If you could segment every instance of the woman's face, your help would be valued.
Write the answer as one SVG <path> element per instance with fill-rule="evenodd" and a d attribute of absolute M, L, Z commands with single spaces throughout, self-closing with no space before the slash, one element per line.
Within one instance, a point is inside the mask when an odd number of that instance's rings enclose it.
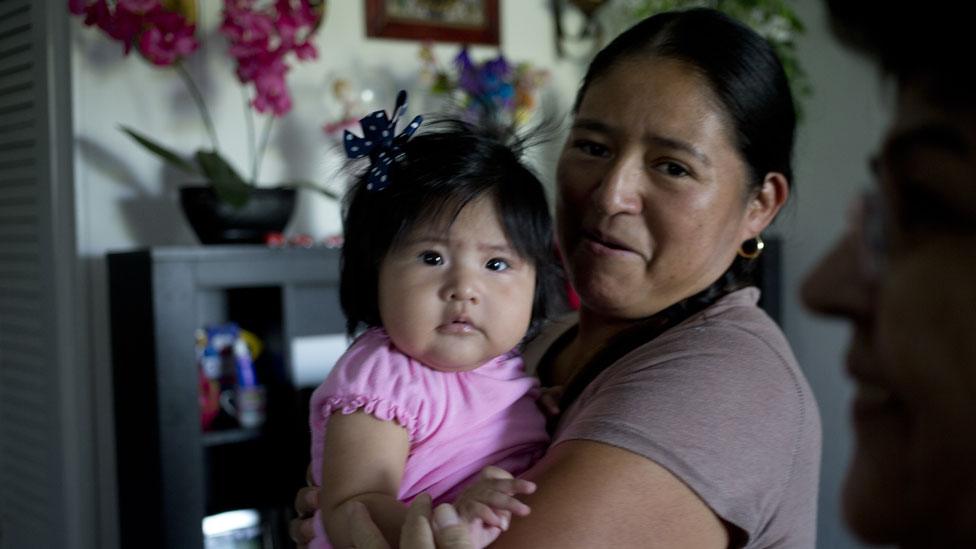
<path fill-rule="evenodd" d="M 810 275 L 804 287 L 804 301 L 817 311 L 851 320 L 853 331 L 846 367 L 857 386 L 852 409 L 856 446 L 844 488 L 845 515 L 849 524 L 864 540 L 936 547 L 967 546 L 976 539 L 976 270 L 976 110 L 952 111 L 926 95 L 923 87 L 917 84 L 901 89 L 895 122 L 875 162 L 883 206 L 888 220 L 884 246 L 860 237 L 864 223 L 858 223 Z"/>
<path fill-rule="evenodd" d="M 705 79 L 686 64 L 662 58 L 623 61 L 590 85 L 581 103 L 557 167 L 558 196 L 557 209 L 560 242 L 574 286 L 581 298 L 583 311 L 611 319 L 633 319 L 649 316 L 709 286 L 729 267 L 740 244 L 759 232 L 747 217 L 746 165 L 736 150 L 725 116 Z"/>

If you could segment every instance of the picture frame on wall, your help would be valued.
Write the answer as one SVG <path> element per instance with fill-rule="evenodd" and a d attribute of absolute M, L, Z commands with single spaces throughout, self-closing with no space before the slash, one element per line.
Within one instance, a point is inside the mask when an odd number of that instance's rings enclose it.
<path fill-rule="evenodd" d="M 478 44 L 499 45 L 499 13 L 498 0 L 366 0 L 366 33 L 368 37 Z"/>

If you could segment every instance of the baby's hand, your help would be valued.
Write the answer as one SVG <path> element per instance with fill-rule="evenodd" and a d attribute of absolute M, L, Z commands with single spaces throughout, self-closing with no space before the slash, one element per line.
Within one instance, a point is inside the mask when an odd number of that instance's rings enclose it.
<path fill-rule="evenodd" d="M 559 403 L 563 395 L 565 387 L 561 385 L 541 389 L 541 394 L 537 402 L 538 406 L 543 412 L 547 418 L 551 418 L 558 417 L 560 413 Z"/>
<path fill-rule="evenodd" d="M 512 515 L 524 516 L 529 514 L 531 508 L 514 497 L 518 494 L 532 494 L 536 489 L 536 485 L 529 481 L 515 478 L 506 471 L 497 467 L 489 466 L 482 470 L 478 480 L 463 490 L 454 504 L 462 520 L 468 523 L 474 541 L 477 547 L 487 546 L 495 540 L 500 533 L 508 529 Z"/>

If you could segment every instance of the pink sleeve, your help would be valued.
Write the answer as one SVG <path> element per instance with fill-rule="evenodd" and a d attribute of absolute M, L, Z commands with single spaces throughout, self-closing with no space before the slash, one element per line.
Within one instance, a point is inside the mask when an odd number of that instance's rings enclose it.
<path fill-rule="evenodd" d="M 313 471 L 317 481 L 320 471 L 326 424 L 330 416 L 337 411 L 345 416 L 361 410 L 381 420 L 395 421 L 407 430 L 411 445 L 425 438 L 439 417 L 443 417 L 445 397 L 436 393 L 445 391 L 443 383 L 434 371 L 403 354 L 392 346 L 388 337 L 382 330 L 373 329 L 360 336 L 340 358 L 325 381 L 313 393 L 310 403 L 310 425 L 312 433 L 312 447 Z"/>

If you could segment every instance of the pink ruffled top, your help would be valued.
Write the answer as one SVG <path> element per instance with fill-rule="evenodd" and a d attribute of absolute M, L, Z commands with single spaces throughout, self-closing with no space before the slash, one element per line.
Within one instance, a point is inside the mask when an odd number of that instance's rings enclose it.
<path fill-rule="evenodd" d="M 421 492 L 428 492 L 436 502 L 449 501 L 486 465 L 496 465 L 518 476 L 544 453 L 549 439 L 545 429 L 545 421 L 536 404 L 538 380 L 525 374 L 522 359 L 513 353 L 500 356 L 473 370 L 453 373 L 434 370 L 398 351 L 383 329 L 371 329 L 359 337 L 341 357 L 325 381 L 313 393 L 310 404 L 311 448 L 314 479 L 320 484 L 324 438 L 328 419 L 333 413 L 350 414 L 360 409 L 382 420 L 395 421 L 407 430 L 410 448 L 398 496 L 401 501 L 408 502 Z"/>

